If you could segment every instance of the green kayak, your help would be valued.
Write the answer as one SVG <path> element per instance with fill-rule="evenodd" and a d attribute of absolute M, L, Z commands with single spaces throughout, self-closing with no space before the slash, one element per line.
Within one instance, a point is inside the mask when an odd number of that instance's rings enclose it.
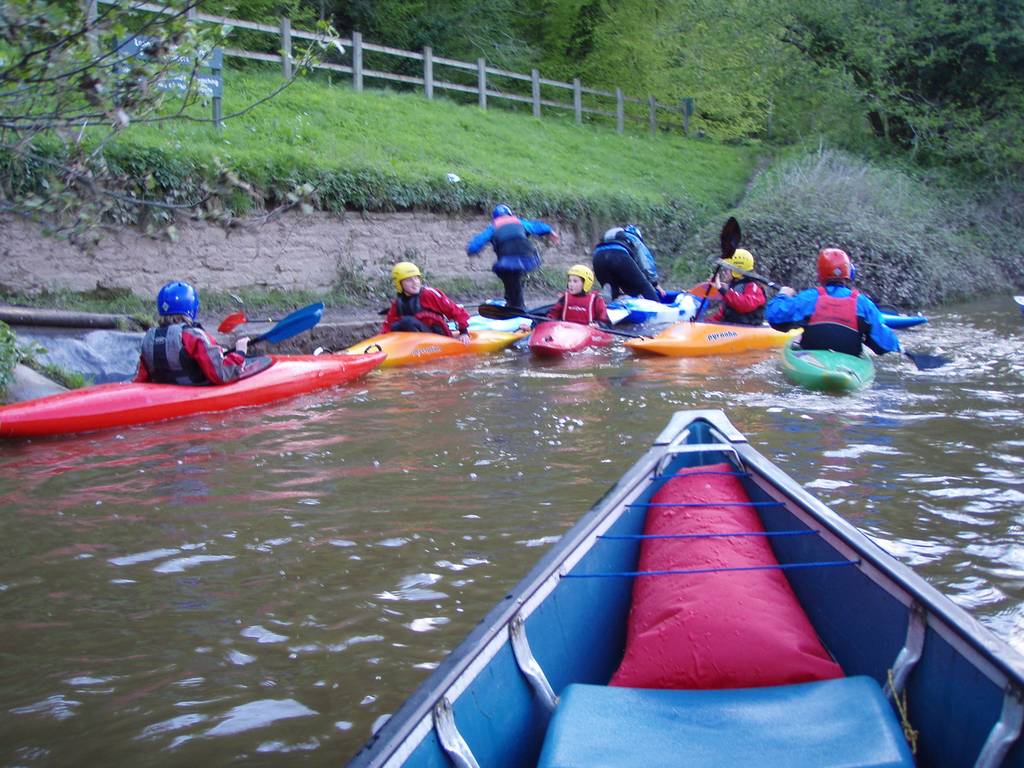
<path fill-rule="evenodd" d="M 853 356 L 829 350 L 805 350 L 788 343 L 783 349 L 782 360 L 783 373 L 793 382 L 809 389 L 834 393 L 852 392 L 868 385 L 874 378 L 875 373 L 873 361 L 865 355 Z"/>

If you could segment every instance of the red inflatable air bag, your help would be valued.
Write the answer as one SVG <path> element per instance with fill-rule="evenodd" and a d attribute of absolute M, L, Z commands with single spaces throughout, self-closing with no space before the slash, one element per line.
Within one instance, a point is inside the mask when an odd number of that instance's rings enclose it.
<path fill-rule="evenodd" d="M 624 658 L 609 684 L 623 687 L 706 689 L 756 687 L 797 683 L 841 677 L 843 672 L 824 649 L 781 569 L 700 574 L 636 577 Z M 643 541 L 638 570 L 647 571 L 737 567 L 778 564 L 766 537 L 731 537 L 698 539 L 652 539 Z M 695 507 L 651 506 L 648 510 L 645 533 L 651 535 L 764 531 L 754 506 L 710 506 Z M 733 467 L 725 464 L 695 468 L 669 480 L 650 500 L 657 503 L 749 502 L 749 498 L 737 477 L 713 472 L 731 472 Z"/>

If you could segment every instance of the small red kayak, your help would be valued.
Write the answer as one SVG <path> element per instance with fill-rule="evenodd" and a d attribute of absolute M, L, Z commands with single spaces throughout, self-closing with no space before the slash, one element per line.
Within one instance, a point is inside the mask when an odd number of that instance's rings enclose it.
<path fill-rule="evenodd" d="M 183 386 L 167 384 L 122 382 L 99 385 L 0 407 L 0 437 L 25 437 L 69 434 L 153 422 L 194 414 L 264 404 L 341 384 L 363 375 L 381 363 L 387 355 L 383 352 L 356 355 L 342 354 L 314 356 L 272 356 L 268 367 L 250 376 L 228 384 L 216 386 Z"/>
<path fill-rule="evenodd" d="M 529 348 L 534 354 L 542 356 L 556 356 L 578 351 L 591 347 L 602 347 L 610 345 L 614 339 L 612 335 L 593 327 L 577 323 L 553 320 L 539 323 L 534 329 L 529 341 Z"/>

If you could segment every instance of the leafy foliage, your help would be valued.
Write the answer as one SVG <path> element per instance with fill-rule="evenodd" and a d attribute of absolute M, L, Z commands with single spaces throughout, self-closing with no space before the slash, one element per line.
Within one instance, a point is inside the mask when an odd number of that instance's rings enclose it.
<path fill-rule="evenodd" d="M 118 4 L 101 4 L 95 16 L 89 16 L 83 4 L 57 4 L 39 0 L 9 0 L 0 16 L 0 165 L 6 172 L 0 190 L 0 209 L 44 221 L 56 233 L 85 244 L 96 235 L 96 225 L 107 220 L 122 222 L 138 220 L 139 209 L 155 210 L 156 225 L 167 225 L 173 211 L 196 209 L 217 193 L 224 195 L 237 180 L 226 168 L 214 179 L 189 176 L 194 185 L 178 189 L 166 179 L 154 178 L 152 165 L 136 155 L 137 162 L 118 165 L 107 152 L 118 137 L 139 125 L 179 121 L 210 122 L 189 110 L 200 102 L 199 75 L 205 51 L 221 43 L 228 30 L 194 24 L 188 18 L 196 2 L 167 5 L 168 14 L 139 15 L 126 0 Z M 332 34 L 325 26 L 322 39 L 297 58 L 299 72 Z M 121 46 L 130 39 L 147 41 L 144 52 L 129 56 Z M 167 87 L 171 77 L 181 77 L 181 87 Z M 153 194 L 161 186 L 166 194 Z"/>

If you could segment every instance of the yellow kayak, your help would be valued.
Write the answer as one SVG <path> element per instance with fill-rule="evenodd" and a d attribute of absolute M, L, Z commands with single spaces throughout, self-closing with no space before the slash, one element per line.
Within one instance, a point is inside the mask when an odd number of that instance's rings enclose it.
<path fill-rule="evenodd" d="M 695 322 L 679 322 L 666 329 L 653 338 L 631 339 L 624 344 L 636 352 L 672 356 L 697 356 L 735 354 L 753 350 L 777 348 L 782 346 L 790 339 L 802 333 L 799 329 L 787 332 L 775 331 L 766 325 L 758 326 Z"/>
<path fill-rule="evenodd" d="M 484 354 L 502 350 L 530 332 L 526 331 L 509 332 L 480 330 L 470 332 L 470 344 L 464 344 L 456 338 L 442 336 L 438 334 L 415 332 L 392 332 L 371 337 L 348 348 L 349 353 L 362 353 L 369 349 L 375 350 L 379 348 L 387 353 L 387 357 L 381 365 L 383 368 L 422 363 L 441 358 L 474 354 Z"/>

